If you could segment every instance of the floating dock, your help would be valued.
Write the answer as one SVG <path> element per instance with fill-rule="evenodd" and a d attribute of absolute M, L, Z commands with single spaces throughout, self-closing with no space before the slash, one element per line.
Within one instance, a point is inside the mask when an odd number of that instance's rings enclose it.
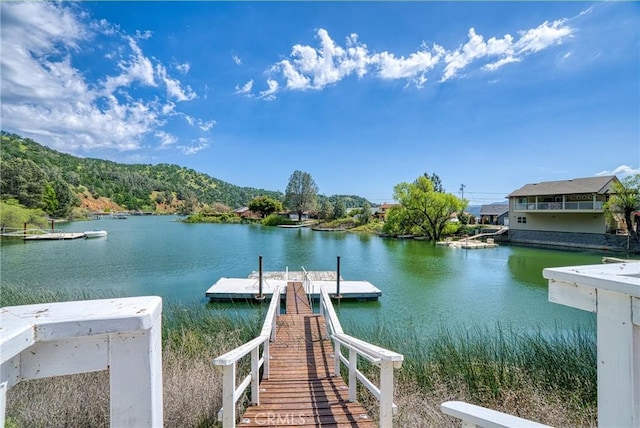
<path fill-rule="evenodd" d="M 499 246 L 495 242 L 491 242 L 471 241 L 459 240 L 461 241 L 451 241 L 437 242 L 437 246 L 447 246 L 453 248 L 472 249 L 495 248 Z"/>
<path fill-rule="evenodd" d="M 28 235 L 24 235 L 23 239 L 26 240 L 70 240 L 84 238 L 86 234 L 83 232 L 57 232 L 53 233 L 38 234 Z"/>
<path fill-rule="evenodd" d="M 221 278 L 206 291 L 206 296 L 212 301 L 230 301 L 253 300 L 259 293 L 259 274 L 254 272 L 247 278 Z M 344 281 L 341 277 L 340 282 L 340 293 L 342 299 L 355 300 L 378 300 L 383 292 L 368 281 Z M 287 282 L 296 281 L 301 282 L 305 273 L 301 271 L 281 272 L 263 272 L 262 289 L 263 296 L 270 298 L 277 287 L 282 286 L 281 298 L 285 298 L 284 289 Z M 322 284 L 330 295 L 335 295 L 337 287 L 337 276 L 335 271 L 309 271 L 308 274 L 311 281 L 310 294 L 311 298 L 315 300 L 320 299 L 320 287 Z"/>
<path fill-rule="evenodd" d="M 74 240 L 84 238 L 90 238 L 107 237 L 107 231 L 97 231 L 75 232 L 54 232 L 32 233 L 19 232 L 12 232 L 0 233 L 0 237 L 22 239 L 26 241 Z"/>

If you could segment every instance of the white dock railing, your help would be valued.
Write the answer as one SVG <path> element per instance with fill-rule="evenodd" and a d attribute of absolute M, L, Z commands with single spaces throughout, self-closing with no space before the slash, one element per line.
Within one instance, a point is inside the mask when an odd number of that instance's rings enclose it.
<path fill-rule="evenodd" d="M 0 308 L 0 426 L 4 426 L 7 389 L 24 380 L 98 371 L 109 369 L 110 383 L 110 426 L 115 427 L 135 426 L 158 427 L 163 426 L 161 323 L 162 300 L 159 296 L 65 302 L 8 307 Z"/>
<path fill-rule="evenodd" d="M 392 427 L 393 415 L 397 413 L 397 407 L 393 402 L 394 380 L 394 369 L 400 368 L 404 359 L 403 355 L 385 349 L 345 334 L 342 329 L 340 322 L 336 314 L 330 297 L 324 286 L 320 286 L 320 313 L 325 317 L 328 335 L 334 341 L 334 376 L 341 376 L 341 362 L 348 368 L 349 401 L 356 401 L 357 381 L 361 382 L 379 402 L 379 427 Z M 362 357 L 380 368 L 380 387 L 375 386 L 357 367 L 358 357 Z M 342 345 L 350 351 L 348 359 L 342 355 Z"/>
<path fill-rule="evenodd" d="M 259 405 L 259 371 L 262 366 L 264 378 L 269 378 L 270 344 L 276 337 L 276 318 L 280 311 L 281 299 L 281 286 L 276 286 L 273 292 L 270 303 L 260 335 L 252 340 L 214 359 L 214 365 L 222 367 L 223 375 L 223 405 L 218 414 L 218 420 L 221 420 L 224 428 L 235 427 L 236 421 L 236 404 L 250 383 L 251 387 L 251 405 Z M 238 360 L 251 353 L 251 366 L 249 374 L 236 387 L 236 365 Z M 262 344 L 262 356 L 258 355 Z"/>
<path fill-rule="evenodd" d="M 440 407 L 442 412 L 461 420 L 463 428 L 478 428 L 482 427 L 487 428 L 550 428 L 552 427 L 518 417 L 460 401 L 450 401 L 442 403 Z"/>
<path fill-rule="evenodd" d="M 307 296 L 310 308 L 311 308 L 313 312 L 313 295 L 315 292 L 315 287 L 311 280 L 309 273 L 306 271 L 304 267 L 301 267 L 303 276 L 303 287 Z"/>

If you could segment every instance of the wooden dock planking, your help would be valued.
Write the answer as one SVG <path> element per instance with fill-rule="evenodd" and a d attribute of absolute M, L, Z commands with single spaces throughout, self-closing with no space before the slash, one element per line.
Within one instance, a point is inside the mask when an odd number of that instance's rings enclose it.
<path fill-rule="evenodd" d="M 287 284 L 286 295 L 286 313 L 289 314 L 305 315 L 312 314 L 312 311 L 308 299 L 301 282 L 290 282 Z"/>
<path fill-rule="evenodd" d="M 375 427 L 374 423 L 360 403 L 349 401 L 349 389 L 341 377 L 333 375 L 334 366 L 332 342 L 326 337 L 326 328 L 324 316 L 313 314 L 301 282 L 288 282 L 286 294 L 286 313 L 277 317 L 277 338 L 270 346 L 270 377 L 260 383 L 260 405 L 247 408 L 238 425 L 242 427 L 286 426 L 307 427 L 327 426 L 346 427 Z"/>

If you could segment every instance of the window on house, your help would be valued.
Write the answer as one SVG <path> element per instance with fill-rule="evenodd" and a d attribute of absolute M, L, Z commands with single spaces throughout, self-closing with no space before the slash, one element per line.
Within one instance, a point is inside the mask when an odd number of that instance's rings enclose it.
<path fill-rule="evenodd" d="M 517 223 L 525 224 L 526 222 L 526 217 L 517 217 Z"/>

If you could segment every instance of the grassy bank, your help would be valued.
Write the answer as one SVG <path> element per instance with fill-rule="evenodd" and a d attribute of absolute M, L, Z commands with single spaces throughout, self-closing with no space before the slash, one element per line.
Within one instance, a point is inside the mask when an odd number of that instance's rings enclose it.
<path fill-rule="evenodd" d="M 404 354 L 405 362 L 397 374 L 396 401 L 400 408 L 396 426 L 411 427 L 443 427 L 452 425 L 452 421 L 439 412 L 439 403 L 449 400 L 463 400 L 555 426 L 596 426 L 596 351 L 594 334 L 584 331 L 520 331 L 500 325 L 492 329 L 464 331 L 443 328 L 431 337 L 420 337 L 410 328 L 387 328 L 382 321 L 374 331 L 345 326 L 348 333 Z M 211 363 L 214 358 L 254 337 L 260 330 L 264 306 L 255 311 L 255 316 L 241 317 L 234 311 L 212 311 L 202 304 L 187 305 L 165 305 L 163 312 L 163 370 L 165 427 L 215 427 L 215 416 L 221 405 L 221 375 Z M 101 372 L 23 382 L 10 389 L 7 396 L 9 427 L 108 426 L 109 400 L 108 374 Z M 88 296 L 84 293 L 60 293 L 47 290 L 25 290 L 3 284 L 0 293 L 2 306 L 104 297 L 110 296 Z M 378 405 L 363 391 L 360 398 L 374 416 Z M 373 379 L 377 378 L 378 369 L 362 363 L 361 368 Z"/>
<path fill-rule="evenodd" d="M 450 427 L 452 422 L 439 411 L 439 404 L 448 400 L 465 401 L 554 426 L 588 427 L 597 425 L 596 337 L 594 332 L 576 329 L 569 332 L 558 329 L 550 331 L 534 330 L 519 330 L 501 324 L 492 328 L 463 330 L 452 330 L 443 326 L 431 337 L 417 337 L 415 331 L 381 326 L 375 331 L 367 331 L 354 327 L 346 329 L 350 334 L 404 354 L 405 362 L 397 374 L 397 403 L 401 409 L 398 418 L 398 426 Z M 378 368 L 365 367 L 374 377 Z"/>

